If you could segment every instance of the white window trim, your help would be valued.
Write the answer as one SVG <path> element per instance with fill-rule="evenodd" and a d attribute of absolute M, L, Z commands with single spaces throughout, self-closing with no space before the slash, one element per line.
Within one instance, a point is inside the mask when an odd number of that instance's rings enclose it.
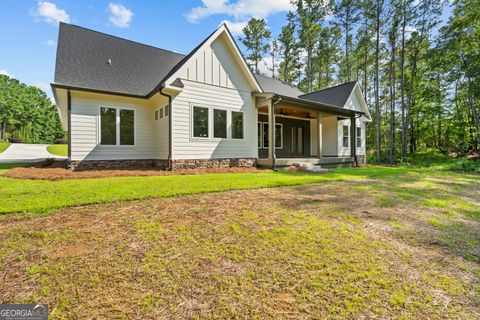
<path fill-rule="evenodd" d="M 97 145 L 104 147 L 127 148 L 136 147 L 137 141 L 137 122 L 136 109 L 129 107 L 116 107 L 104 105 L 100 105 L 98 109 L 97 123 L 98 123 Z M 116 122 L 115 120 L 116 128 L 116 144 L 101 144 L 101 108 L 108 108 L 116 110 Z M 134 115 L 134 145 L 120 145 L 120 110 L 129 110 L 133 111 Z"/>
<path fill-rule="evenodd" d="M 264 122 L 260 121 L 258 122 L 262 124 L 261 127 L 262 131 L 261 140 L 261 147 L 258 147 L 258 149 L 269 149 L 269 146 L 264 146 L 264 141 L 263 136 L 264 130 L 264 126 L 266 123 L 268 127 L 269 126 L 269 122 Z M 283 143 L 284 137 L 283 124 L 281 123 L 277 123 L 274 125 L 278 126 L 277 125 L 281 126 L 281 146 L 279 147 L 275 146 L 275 149 L 283 149 Z"/>
<path fill-rule="evenodd" d="M 212 111 L 211 114 L 211 123 L 212 121 L 211 127 L 212 135 L 212 140 L 217 141 L 221 140 L 225 140 L 230 139 L 231 134 L 231 130 L 229 130 L 230 126 L 229 125 L 231 120 L 229 111 L 227 108 L 217 107 L 211 107 Z M 226 111 L 226 134 L 227 134 L 226 138 L 219 138 L 214 136 L 214 111 L 217 110 Z"/>
<path fill-rule="evenodd" d="M 233 140 L 245 140 L 245 112 L 240 110 L 231 110 L 230 113 L 230 130 L 228 130 L 230 133 L 230 139 Z M 233 129 L 232 128 L 233 116 L 233 112 L 240 113 L 242 114 L 242 138 L 234 138 L 232 133 Z M 228 137 L 228 134 L 227 135 Z"/>
<path fill-rule="evenodd" d="M 363 137 L 362 139 L 363 128 L 361 126 L 357 126 L 356 133 L 356 145 L 357 149 L 361 149 L 363 144 Z M 360 129 L 360 135 L 358 135 L 358 129 Z M 358 144 L 359 138 L 360 140 L 360 144 Z"/>
<path fill-rule="evenodd" d="M 258 129 L 258 124 L 260 124 L 260 129 L 258 133 L 257 140 L 258 138 L 259 136 L 260 138 L 260 145 L 258 145 L 258 139 L 257 141 L 257 145 L 258 149 L 263 149 L 263 123 L 262 121 L 258 121 L 257 123 L 257 127 Z"/>

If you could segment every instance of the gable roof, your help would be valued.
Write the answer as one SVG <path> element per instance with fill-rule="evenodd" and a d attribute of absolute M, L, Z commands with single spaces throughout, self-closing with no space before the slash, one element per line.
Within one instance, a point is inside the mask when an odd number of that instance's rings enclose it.
<path fill-rule="evenodd" d="M 55 73 L 55 84 L 137 96 L 146 96 L 156 88 L 168 74 L 185 56 L 181 54 L 128 40 L 77 26 L 63 23 L 60 24 Z M 110 58 L 111 64 L 107 64 Z"/>
<path fill-rule="evenodd" d="M 312 101 L 324 103 L 340 107 L 344 107 L 346 103 L 352 92 L 357 84 L 357 81 L 351 82 L 324 89 L 305 94 L 300 95 L 299 98 L 300 98 Z"/>
<path fill-rule="evenodd" d="M 305 94 L 301 90 L 297 88 L 297 87 L 280 80 L 257 74 L 255 74 L 255 77 L 259 83 L 262 88 L 264 92 L 270 93 L 274 93 L 294 98 L 298 98 L 299 96 Z"/>

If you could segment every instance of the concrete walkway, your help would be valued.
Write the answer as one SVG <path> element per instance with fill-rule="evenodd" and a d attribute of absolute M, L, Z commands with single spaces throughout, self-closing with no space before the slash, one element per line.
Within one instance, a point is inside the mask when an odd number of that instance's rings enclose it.
<path fill-rule="evenodd" d="M 47 150 L 48 145 L 44 144 L 12 144 L 2 153 L 0 153 L 0 163 L 30 162 L 38 162 L 43 161 L 49 158 L 53 158 L 57 160 L 63 160 L 67 158 L 50 154 Z"/>

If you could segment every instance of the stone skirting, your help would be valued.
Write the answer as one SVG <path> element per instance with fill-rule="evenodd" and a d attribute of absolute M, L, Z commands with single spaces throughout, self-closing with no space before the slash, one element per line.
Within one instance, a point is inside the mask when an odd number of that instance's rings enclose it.
<path fill-rule="evenodd" d="M 69 169 L 74 170 L 103 169 L 137 168 L 154 168 L 167 169 L 169 166 L 169 161 L 161 159 L 139 159 L 137 160 L 94 160 L 70 161 L 67 165 Z M 205 159 L 171 160 L 171 166 L 172 170 L 186 169 L 213 168 L 251 167 L 256 165 L 256 158 L 223 158 L 221 159 Z"/>
<path fill-rule="evenodd" d="M 366 164 L 366 156 L 364 155 L 357 155 L 357 162 L 359 166 L 362 166 Z"/>
<path fill-rule="evenodd" d="M 185 169 L 212 168 L 220 168 L 243 167 L 254 167 L 256 164 L 256 158 L 224 158 L 220 159 L 204 159 L 172 160 L 172 170 Z"/>
<path fill-rule="evenodd" d="M 67 164 L 68 169 L 75 170 L 102 169 L 110 169 L 133 168 L 153 168 L 168 169 L 168 161 L 159 159 L 139 159 L 137 160 L 91 160 L 75 161 L 71 161 Z"/>

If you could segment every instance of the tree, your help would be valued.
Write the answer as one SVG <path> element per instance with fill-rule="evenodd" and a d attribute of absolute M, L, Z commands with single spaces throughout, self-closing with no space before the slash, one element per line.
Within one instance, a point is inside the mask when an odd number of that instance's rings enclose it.
<path fill-rule="evenodd" d="M 269 47 L 268 42 L 269 37 L 270 39 L 271 33 L 267 27 L 264 19 L 251 18 L 248 22 L 246 26 L 242 30 L 244 36 L 239 38 L 239 39 L 250 53 L 247 55 L 247 59 L 250 61 L 254 68 L 253 71 L 257 74 L 259 74 L 258 64 L 262 60 L 264 56 L 268 51 Z"/>
<path fill-rule="evenodd" d="M 58 111 L 56 107 L 52 105 L 45 93 L 36 87 L 25 85 L 17 80 L 4 75 L 0 75 L 0 122 L 5 133 L 4 138 L 8 136 L 30 143 L 54 143 L 56 139 L 63 137 L 63 131 L 60 123 Z"/>
<path fill-rule="evenodd" d="M 287 25 L 283 26 L 281 33 L 278 38 L 279 46 L 279 56 L 281 60 L 279 70 L 279 78 L 284 81 L 291 83 L 298 78 L 300 70 L 300 49 L 298 44 L 295 38 L 295 25 L 292 20 L 293 13 L 289 13 Z"/>
<path fill-rule="evenodd" d="M 273 39 L 271 43 L 269 45 L 269 51 L 271 59 L 271 65 L 269 68 L 267 65 L 267 67 L 271 72 L 272 70 L 272 78 L 275 79 L 276 77 L 275 71 L 276 71 L 277 64 L 276 60 L 278 53 L 278 41 L 277 39 Z"/>
<path fill-rule="evenodd" d="M 335 20 L 334 25 L 338 26 L 341 29 L 344 36 L 344 59 L 345 63 L 341 65 L 340 71 L 340 75 L 343 81 L 351 82 L 351 63 L 350 50 L 353 45 L 352 40 L 352 29 L 355 24 L 359 21 L 359 17 L 358 13 L 360 8 L 358 4 L 360 2 L 353 0 L 340 0 L 336 6 L 335 11 Z"/>
<path fill-rule="evenodd" d="M 318 37 L 321 30 L 321 24 L 326 14 L 326 6 L 323 0 L 291 0 L 296 9 L 294 18 L 298 27 L 300 46 L 305 52 L 306 56 L 306 60 L 305 75 L 307 83 L 307 91 L 311 93 L 313 85 L 313 65 L 312 63 L 314 50 L 317 43 Z"/>

